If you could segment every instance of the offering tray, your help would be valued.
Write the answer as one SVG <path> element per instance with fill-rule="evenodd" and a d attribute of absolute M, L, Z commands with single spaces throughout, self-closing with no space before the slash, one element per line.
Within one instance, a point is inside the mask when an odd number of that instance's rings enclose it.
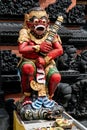
<path fill-rule="evenodd" d="M 58 126 L 56 126 L 55 122 L 56 124 L 55 120 L 34 120 L 30 121 L 21 121 L 21 122 L 23 125 L 25 130 L 63 130 Z M 87 128 L 81 124 L 81 123 L 76 120 L 66 112 L 64 111 L 62 115 L 62 117 L 65 117 L 63 118 L 70 120 L 68 121 L 72 122 L 72 128 L 64 128 L 62 129 L 65 130 L 87 130 Z"/>

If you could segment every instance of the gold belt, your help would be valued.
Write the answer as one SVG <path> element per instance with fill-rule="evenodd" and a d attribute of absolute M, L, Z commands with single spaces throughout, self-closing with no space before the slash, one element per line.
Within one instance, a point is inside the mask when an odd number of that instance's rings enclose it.
<path fill-rule="evenodd" d="M 35 63 L 35 60 L 31 59 L 29 59 L 21 57 L 20 61 L 18 62 L 17 66 L 18 68 L 20 64 L 24 61 L 31 61 Z"/>

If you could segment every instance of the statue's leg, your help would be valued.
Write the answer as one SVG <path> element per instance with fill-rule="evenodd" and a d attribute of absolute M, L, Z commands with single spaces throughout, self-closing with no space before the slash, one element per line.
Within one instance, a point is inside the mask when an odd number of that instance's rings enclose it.
<path fill-rule="evenodd" d="M 34 77 L 35 69 L 33 65 L 28 63 L 24 63 L 21 68 L 21 74 L 22 74 L 21 78 L 22 90 L 24 94 L 23 105 L 30 103 L 31 103 L 31 102 L 30 98 L 31 94 L 30 81 L 34 79 Z"/>
<path fill-rule="evenodd" d="M 56 91 L 57 86 L 61 79 L 61 75 L 59 73 L 56 73 L 52 74 L 49 80 L 48 88 L 49 90 L 49 96 L 51 99 L 54 95 L 55 89 Z"/>
<path fill-rule="evenodd" d="M 54 93 L 56 89 L 58 84 L 61 80 L 61 76 L 57 68 L 55 67 L 57 66 L 52 66 L 50 67 L 49 68 L 49 69 L 47 73 L 47 77 L 46 75 L 47 79 L 47 82 L 48 90 L 49 97 L 51 100 L 54 95 Z"/>
<path fill-rule="evenodd" d="M 53 68 L 49 68 L 48 75 L 47 76 L 48 88 L 49 100 L 47 97 L 43 99 L 44 103 L 43 102 L 44 107 L 51 108 L 53 107 L 55 102 L 52 100 L 52 98 L 54 95 L 54 93 L 57 87 L 57 85 L 60 81 L 61 80 L 61 76 L 58 71 L 56 67 L 51 67 Z"/>

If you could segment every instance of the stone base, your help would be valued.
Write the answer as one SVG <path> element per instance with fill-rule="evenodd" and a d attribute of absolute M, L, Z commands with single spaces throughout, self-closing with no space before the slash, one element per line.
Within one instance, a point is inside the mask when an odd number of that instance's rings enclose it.
<path fill-rule="evenodd" d="M 23 105 L 19 102 L 17 104 L 17 110 L 22 120 L 29 120 L 27 121 L 32 120 L 36 120 L 43 119 L 41 120 L 45 119 L 50 120 L 55 119 L 61 116 L 62 112 L 64 111 L 63 107 L 59 105 L 55 102 L 54 107 L 50 108 L 41 107 L 40 109 L 34 109 L 31 104 L 26 104 L 25 106 L 21 106 Z"/>

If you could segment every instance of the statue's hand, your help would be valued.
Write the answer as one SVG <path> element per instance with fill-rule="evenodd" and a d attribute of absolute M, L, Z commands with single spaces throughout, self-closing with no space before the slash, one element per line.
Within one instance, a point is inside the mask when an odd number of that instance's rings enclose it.
<path fill-rule="evenodd" d="M 44 9 L 48 7 L 49 5 L 55 3 L 57 1 L 55 0 L 39 0 L 40 7 Z"/>
<path fill-rule="evenodd" d="M 76 6 L 76 0 L 71 0 L 71 4 L 69 6 L 66 10 L 67 13 L 73 8 Z"/>
<path fill-rule="evenodd" d="M 40 57 L 36 60 L 36 66 L 39 67 L 45 66 L 45 62 L 44 58 Z"/>
<path fill-rule="evenodd" d="M 47 53 L 51 51 L 52 49 L 52 44 L 47 42 L 42 42 L 40 45 L 40 51 L 44 53 Z"/>

